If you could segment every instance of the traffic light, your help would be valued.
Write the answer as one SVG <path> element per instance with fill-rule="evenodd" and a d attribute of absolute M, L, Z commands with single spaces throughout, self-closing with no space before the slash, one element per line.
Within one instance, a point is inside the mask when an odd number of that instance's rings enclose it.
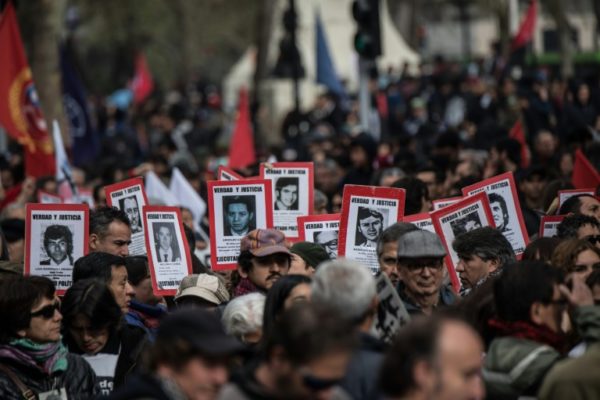
<path fill-rule="evenodd" d="M 281 78 L 304 78 L 305 72 L 296 42 L 296 36 L 295 32 L 297 27 L 297 14 L 294 6 L 294 2 L 292 1 L 289 8 L 283 13 L 282 24 L 284 28 L 284 35 L 281 40 L 279 46 L 279 55 L 273 71 L 274 75 Z"/>
<path fill-rule="evenodd" d="M 381 54 L 381 38 L 379 12 L 379 0 L 354 0 L 352 7 L 352 14 L 357 23 L 357 31 L 354 38 L 354 47 L 360 56 L 367 59 L 374 59 Z"/>

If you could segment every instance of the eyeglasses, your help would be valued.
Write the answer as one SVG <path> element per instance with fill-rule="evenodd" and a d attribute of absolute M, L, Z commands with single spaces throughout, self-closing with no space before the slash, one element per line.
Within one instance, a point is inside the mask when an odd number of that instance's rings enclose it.
<path fill-rule="evenodd" d="M 588 241 L 590 243 L 594 245 L 595 245 L 600 242 L 600 235 L 589 235 L 591 236 L 586 236 L 584 239 Z"/>
<path fill-rule="evenodd" d="M 586 272 L 590 268 L 593 270 L 599 270 L 600 268 L 600 262 L 596 262 L 598 263 L 590 264 L 578 264 L 573 267 L 571 271 L 572 272 Z"/>
<path fill-rule="evenodd" d="M 307 373 L 301 373 L 302 380 L 305 387 L 314 392 L 324 391 L 336 385 L 340 382 L 341 378 L 329 379 L 323 379 L 312 375 Z"/>
<path fill-rule="evenodd" d="M 323 246 L 328 247 L 333 247 L 337 248 L 338 244 L 338 240 L 336 239 L 326 242 L 322 243 L 319 243 Z"/>
<path fill-rule="evenodd" d="M 438 271 L 442 269 L 443 265 L 443 260 L 437 259 L 425 260 L 427 259 L 421 260 L 414 260 L 405 259 L 401 260 L 398 260 L 398 265 L 405 267 L 411 272 L 415 273 L 419 273 L 423 272 L 425 268 L 429 268 L 431 270 Z"/>
<path fill-rule="evenodd" d="M 37 311 L 33 312 L 30 313 L 30 317 L 41 317 L 44 319 L 50 319 L 54 317 L 55 313 L 55 311 L 60 310 L 61 303 L 57 299 L 54 303 L 46 306 Z"/>

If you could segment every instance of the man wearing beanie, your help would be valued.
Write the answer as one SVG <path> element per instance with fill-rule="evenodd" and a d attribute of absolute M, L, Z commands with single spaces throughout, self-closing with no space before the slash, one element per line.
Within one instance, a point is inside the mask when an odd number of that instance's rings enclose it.
<path fill-rule="evenodd" d="M 292 261 L 289 273 L 290 274 L 312 276 L 320 264 L 326 261 L 330 261 L 330 257 L 321 245 L 309 242 L 297 242 L 289 249 L 292 254 Z"/>

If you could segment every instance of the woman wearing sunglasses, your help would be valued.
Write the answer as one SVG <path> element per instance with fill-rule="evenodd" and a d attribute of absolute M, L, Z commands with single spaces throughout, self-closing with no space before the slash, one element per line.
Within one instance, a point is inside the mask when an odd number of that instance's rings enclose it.
<path fill-rule="evenodd" d="M 133 371 L 138 363 L 140 355 L 147 342 L 145 332 L 140 328 L 124 323 L 121 309 L 115 300 L 109 288 L 103 282 L 93 279 L 86 279 L 77 282 L 67 290 L 62 303 L 63 320 L 65 343 L 70 351 L 81 355 L 92 367 L 97 377 L 98 385 L 103 395 L 108 395 L 125 381 L 126 376 Z"/>
<path fill-rule="evenodd" d="M 61 341 L 61 321 L 60 304 L 55 294 L 55 286 L 48 278 L 30 276 L 11 278 L 0 281 L 0 357 L 0 399 L 7 400 L 47 398 L 56 399 L 89 399 L 98 394 L 95 384 L 95 374 L 88 364 L 80 357 L 69 353 Z"/>

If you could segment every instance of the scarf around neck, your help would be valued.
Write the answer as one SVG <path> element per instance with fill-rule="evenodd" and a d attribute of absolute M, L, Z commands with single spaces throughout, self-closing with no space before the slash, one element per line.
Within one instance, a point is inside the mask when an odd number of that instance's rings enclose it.
<path fill-rule="evenodd" d="M 34 367 L 48 375 L 52 375 L 53 373 L 66 371 L 68 364 L 67 356 L 68 352 L 62 341 L 40 344 L 28 339 L 21 338 L 12 341 L 7 345 L 0 345 L 0 358 L 11 359 L 25 365 Z"/>
<path fill-rule="evenodd" d="M 565 352 L 567 343 L 564 335 L 555 332 L 545 326 L 539 325 L 525 321 L 505 321 L 497 319 L 490 319 L 488 323 L 490 327 L 494 329 L 502 336 L 508 336 L 517 338 L 526 339 L 551 346 L 552 347 L 562 354 Z"/>

